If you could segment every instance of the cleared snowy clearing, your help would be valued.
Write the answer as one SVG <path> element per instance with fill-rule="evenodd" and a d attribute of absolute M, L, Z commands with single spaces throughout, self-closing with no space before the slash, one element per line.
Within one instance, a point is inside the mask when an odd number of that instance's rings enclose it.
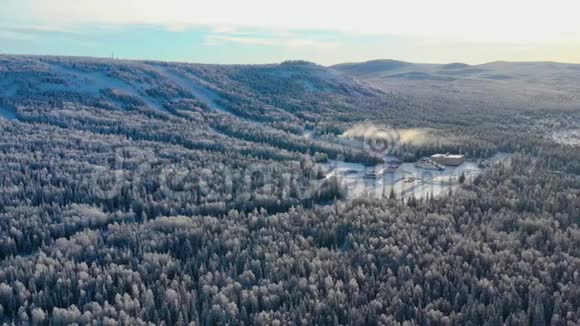
<path fill-rule="evenodd" d="M 457 167 L 447 166 L 443 171 L 417 168 L 413 163 L 403 163 L 393 170 L 388 171 L 388 164 L 382 164 L 371 167 L 361 164 L 338 161 L 332 161 L 328 164 L 324 164 L 324 168 L 328 169 L 327 178 L 337 175 L 340 183 L 347 188 L 347 198 L 352 199 L 362 197 L 388 197 L 393 192 L 397 198 L 406 197 L 425 198 L 431 195 L 437 197 L 455 190 L 459 185 L 460 175 L 465 175 L 465 182 L 471 182 L 475 177 L 484 172 L 485 169 L 480 168 L 476 162 L 467 162 Z M 498 154 L 488 161 L 493 164 L 510 159 L 508 154 Z M 372 178 L 365 176 L 370 171 L 379 171 L 379 176 Z"/>
<path fill-rule="evenodd" d="M 580 129 L 575 129 L 577 130 L 565 130 L 557 131 L 552 133 L 552 139 L 557 142 L 563 144 L 578 146 L 580 146 Z"/>
<path fill-rule="evenodd" d="M 75 88 L 81 92 L 85 92 L 93 94 L 98 94 L 101 90 L 108 89 L 112 89 L 133 97 L 141 99 L 148 107 L 164 112 L 168 113 L 158 101 L 145 94 L 144 90 L 141 90 L 134 86 L 121 80 L 111 77 L 101 72 L 85 72 L 71 69 L 54 64 L 50 64 L 50 69 L 61 74 L 75 76 L 76 80 L 71 80 Z"/>

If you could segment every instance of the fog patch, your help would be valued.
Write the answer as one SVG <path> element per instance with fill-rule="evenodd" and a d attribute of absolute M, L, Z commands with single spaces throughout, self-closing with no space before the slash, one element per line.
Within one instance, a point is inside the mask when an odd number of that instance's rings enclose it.
<path fill-rule="evenodd" d="M 342 134 L 341 137 L 360 139 L 368 141 L 375 141 L 391 143 L 395 143 L 403 145 L 425 145 L 439 143 L 444 139 L 436 134 L 434 130 L 426 128 L 415 128 L 401 129 L 382 126 L 371 123 L 362 123 L 354 126 Z"/>

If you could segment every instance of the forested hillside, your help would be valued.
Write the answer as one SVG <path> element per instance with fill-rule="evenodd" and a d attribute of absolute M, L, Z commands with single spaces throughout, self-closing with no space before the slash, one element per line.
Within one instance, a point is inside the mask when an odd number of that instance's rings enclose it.
<path fill-rule="evenodd" d="M 579 127 L 578 111 L 566 110 L 479 111 L 450 114 L 453 110 L 400 91 L 380 90 L 367 79 L 297 60 L 276 65 L 215 65 L 81 58 L 1 55 L 0 64 L 0 323 L 48 325 L 80 324 L 113 325 L 481 325 L 580 325 L 580 148 L 554 142 L 549 132 Z M 371 165 L 384 160 L 384 154 L 404 156 L 410 160 L 437 152 L 464 152 L 475 161 L 505 151 L 511 159 L 494 164 L 473 180 L 440 197 L 402 197 L 395 193 L 379 198 L 344 199 L 347 191 L 337 177 L 328 177 L 323 163 L 341 161 Z M 401 138 L 381 153 L 375 139 L 348 139 L 348 129 L 372 123 L 399 130 L 426 129 L 432 142 L 404 142 Z"/>
<path fill-rule="evenodd" d="M 524 112 L 540 110 L 545 111 L 560 111 L 577 112 L 580 107 L 580 99 L 577 95 L 580 91 L 580 65 L 549 62 L 494 62 L 477 65 L 469 65 L 460 63 L 444 64 L 422 64 L 390 60 L 376 60 L 366 62 L 341 64 L 331 67 L 350 76 L 355 76 L 382 90 L 406 95 L 422 102 L 426 102 L 441 109 L 446 108 L 452 112 L 468 111 L 473 114 L 480 110 L 496 114 L 500 111 L 509 111 Z"/>

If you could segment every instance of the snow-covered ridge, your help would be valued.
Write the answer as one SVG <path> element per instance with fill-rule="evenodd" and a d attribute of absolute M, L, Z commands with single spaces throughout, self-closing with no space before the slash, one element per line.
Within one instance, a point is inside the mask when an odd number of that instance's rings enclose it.
<path fill-rule="evenodd" d="M 29 99 L 36 97 L 58 97 L 62 94 L 77 94 L 83 100 L 106 101 L 118 107 L 128 103 L 167 114 L 166 103 L 186 99 L 196 100 L 207 108 L 227 113 L 253 121 L 272 115 L 280 118 L 284 121 L 299 119 L 291 111 L 310 109 L 313 103 L 305 103 L 310 97 L 314 102 L 337 96 L 352 98 L 378 95 L 377 91 L 333 69 L 309 63 L 288 62 L 277 65 L 214 65 L 105 59 L 100 58 L 37 56 L 22 56 L 0 55 L 0 98 Z"/>

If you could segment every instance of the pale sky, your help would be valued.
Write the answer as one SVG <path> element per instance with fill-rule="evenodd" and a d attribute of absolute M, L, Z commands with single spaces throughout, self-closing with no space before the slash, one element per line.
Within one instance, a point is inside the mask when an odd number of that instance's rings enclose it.
<path fill-rule="evenodd" d="M 326 0 L 301 0 L 287 1 L 265 0 L 213 0 L 209 1 L 155 0 L 0 0 L 0 53 L 21 53 L 106 56 L 113 52 L 122 57 L 220 63 L 245 63 L 274 62 L 289 59 L 304 59 L 324 64 L 384 58 L 424 62 L 455 62 L 478 63 L 499 60 L 522 61 L 563 61 L 580 63 L 580 1 L 568 0 L 539 1 L 535 0 L 491 0 L 485 1 L 453 0 L 381 0 L 334 1 Z"/>

